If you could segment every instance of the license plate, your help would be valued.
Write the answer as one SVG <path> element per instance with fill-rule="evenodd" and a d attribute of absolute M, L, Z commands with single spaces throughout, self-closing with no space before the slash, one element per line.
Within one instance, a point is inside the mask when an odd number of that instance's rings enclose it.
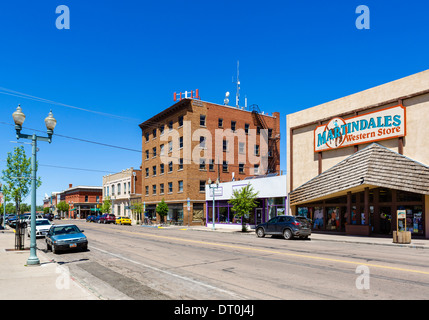
<path fill-rule="evenodd" d="M 72 243 L 71 245 L 70 243 L 70 248 L 74 248 L 78 246 L 77 245 L 76 243 Z"/>

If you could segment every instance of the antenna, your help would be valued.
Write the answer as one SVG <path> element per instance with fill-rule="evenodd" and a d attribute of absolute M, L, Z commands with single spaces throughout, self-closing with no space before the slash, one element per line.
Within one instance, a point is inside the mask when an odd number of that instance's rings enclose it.
<path fill-rule="evenodd" d="M 240 88 L 239 73 L 239 61 L 237 61 L 237 81 L 235 82 L 237 87 L 236 92 L 236 108 L 239 108 L 239 92 Z M 234 81 L 233 82 L 234 84 Z"/>

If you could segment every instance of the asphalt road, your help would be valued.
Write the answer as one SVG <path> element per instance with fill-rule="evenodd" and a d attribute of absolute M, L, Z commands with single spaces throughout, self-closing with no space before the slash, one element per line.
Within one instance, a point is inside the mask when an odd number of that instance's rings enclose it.
<path fill-rule="evenodd" d="M 80 221 L 71 222 L 84 229 L 89 241 L 89 250 L 85 252 L 72 252 L 57 254 L 47 253 L 55 261 L 68 268 L 72 276 L 102 299 L 135 299 L 174 300 L 191 299 L 207 300 L 288 299 L 324 299 L 329 300 L 346 299 L 429 299 L 429 255 L 427 250 L 420 249 L 310 240 L 285 240 L 281 238 L 257 238 L 254 234 L 224 233 L 190 230 L 185 227 L 161 229 L 137 226 L 102 225 Z M 39 250 L 47 250 L 43 239 L 38 239 Z M 56 225 L 70 221 L 55 221 Z"/>

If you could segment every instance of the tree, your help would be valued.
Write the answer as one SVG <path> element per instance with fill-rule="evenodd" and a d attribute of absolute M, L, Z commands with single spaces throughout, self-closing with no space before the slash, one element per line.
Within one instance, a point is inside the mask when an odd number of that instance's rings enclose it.
<path fill-rule="evenodd" d="M 111 205 L 110 197 L 107 197 L 103 202 L 103 203 L 101 207 L 101 212 L 104 213 L 110 213 Z"/>
<path fill-rule="evenodd" d="M 15 202 L 16 209 L 18 214 L 21 214 L 20 205 L 22 200 L 28 196 L 31 190 L 31 158 L 26 156 L 23 145 L 19 147 L 15 147 L 13 154 L 8 152 L 6 163 L 6 169 L 2 171 L 2 175 L 1 179 L 5 182 L 3 186 L 3 193 L 11 200 Z M 40 187 L 41 183 L 40 176 L 36 181 L 36 188 Z M 36 164 L 36 171 L 37 169 L 37 162 Z"/>
<path fill-rule="evenodd" d="M 44 209 L 43 207 L 43 212 L 44 214 L 48 214 L 50 211 L 50 207 L 45 207 Z"/>
<path fill-rule="evenodd" d="M 158 205 L 157 204 L 156 211 L 160 216 L 161 218 L 161 222 L 164 222 L 164 218 L 168 213 L 168 206 L 165 202 L 163 197 L 161 201 Z"/>
<path fill-rule="evenodd" d="M 68 204 L 64 201 L 60 201 L 57 205 L 57 211 L 62 212 L 68 212 L 69 210 L 69 204 Z"/>
<path fill-rule="evenodd" d="M 233 195 L 229 203 L 233 205 L 232 209 L 235 213 L 235 217 L 238 217 L 242 219 L 242 230 L 243 232 L 247 231 L 244 219 L 242 218 L 246 215 L 257 206 L 256 199 L 259 192 L 254 192 L 253 188 L 249 183 L 248 185 L 240 189 L 233 191 Z"/>

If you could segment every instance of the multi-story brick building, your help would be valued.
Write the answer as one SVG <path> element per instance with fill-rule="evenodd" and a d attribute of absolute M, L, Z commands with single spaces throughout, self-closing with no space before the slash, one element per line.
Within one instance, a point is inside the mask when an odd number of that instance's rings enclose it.
<path fill-rule="evenodd" d="M 132 205 L 136 202 L 141 203 L 141 190 L 142 186 L 141 182 L 142 178 L 141 171 L 132 167 L 120 172 L 103 176 L 103 199 L 110 198 L 112 206 L 112 212 L 117 216 L 126 216 L 132 219 L 133 221 L 140 220 L 140 217 L 133 215 Z"/>
<path fill-rule="evenodd" d="M 85 219 L 89 215 L 93 214 L 96 209 L 98 205 L 102 203 L 102 187 L 94 186 L 81 186 L 73 187 L 72 184 L 69 184 L 69 188 L 62 192 L 60 197 L 61 201 L 65 201 L 69 205 L 68 218 Z"/>
<path fill-rule="evenodd" d="M 258 106 L 252 106 L 248 110 L 191 99 L 185 98 L 140 124 L 142 132 L 142 198 L 147 212 L 152 219 L 156 217 L 155 210 L 157 203 L 164 199 L 169 207 L 168 220 L 188 225 L 204 223 L 205 197 L 205 186 L 208 180 L 224 182 L 243 179 L 248 176 L 279 172 L 280 168 L 280 115 L 277 111 L 271 115 L 260 113 Z"/>

